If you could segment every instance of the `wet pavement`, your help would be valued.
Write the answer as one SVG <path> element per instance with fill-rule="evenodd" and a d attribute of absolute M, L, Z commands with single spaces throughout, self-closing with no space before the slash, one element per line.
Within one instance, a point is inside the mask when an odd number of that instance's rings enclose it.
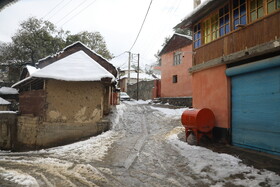
<path fill-rule="evenodd" d="M 154 109 L 150 105 L 131 102 L 125 102 L 125 104 L 120 105 L 115 113 L 111 114 L 112 130 L 108 131 L 103 134 L 78 143 L 46 150 L 18 153 L 0 152 L 0 186 L 78 186 L 104 186 L 108 187 L 123 186 L 132 187 L 145 186 L 176 186 L 180 187 L 189 186 L 265 186 L 280 185 L 280 177 L 271 172 L 262 170 L 257 170 L 240 163 L 238 159 L 223 154 L 219 155 L 207 149 L 195 146 L 191 146 L 176 138 L 177 134 L 182 134 L 181 122 L 179 116 L 171 117 Z M 204 146 L 216 151 L 223 151 L 223 148 L 218 146 L 218 144 L 205 144 Z M 237 151 L 239 157 L 242 157 L 241 151 Z"/>

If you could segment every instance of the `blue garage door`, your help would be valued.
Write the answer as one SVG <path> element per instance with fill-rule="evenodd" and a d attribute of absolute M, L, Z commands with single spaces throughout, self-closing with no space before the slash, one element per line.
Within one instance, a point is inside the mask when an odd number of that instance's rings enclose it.
<path fill-rule="evenodd" d="M 280 56 L 233 68 L 229 68 L 226 72 L 228 76 L 231 76 L 232 96 L 232 139 L 233 145 L 241 146 L 275 154 L 280 155 Z"/>

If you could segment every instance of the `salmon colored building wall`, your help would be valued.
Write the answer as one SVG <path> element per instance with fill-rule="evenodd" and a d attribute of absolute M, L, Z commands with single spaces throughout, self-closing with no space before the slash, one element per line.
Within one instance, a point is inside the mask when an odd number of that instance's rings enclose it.
<path fill-rule="evenodd" d="M 230 86 L 229 79 L 225 76 L 226 65 L 216 67 L 193 73 L 193 107 L 201 109 L 202 108 L 208 108 L 212 110 L 215 116 L 216 120 L 216 127 L 226 128 L 230 128 L 230 94 L 229 90 Z"/>
<path fill-rule="evenodd" d="M 192 45 L 188 45 L 188 46 L 170 52 L 162 55 L 161 58 L 161 63 L 162 61 L 161 68 L 161 97 L 181 97 L 192 96 L 192 79 L 191 75 L 188 71 L 188 70 L 192 65 Z M 174 65 L 173 58 L 174 52 L 183 52 L 182 63 L 178 65 Z M 178 83 L 173 83 L 173 75 L 177 75 L 178 79 Z"/>

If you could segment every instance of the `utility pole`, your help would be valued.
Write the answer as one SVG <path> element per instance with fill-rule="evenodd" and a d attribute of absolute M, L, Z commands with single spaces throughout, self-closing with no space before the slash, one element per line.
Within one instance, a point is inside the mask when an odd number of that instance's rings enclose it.
<path fill-rule="evenodd" d="M 137 70 L 137 102 L 139 99 L 139 71 L 140 67 L 139 69 L 140 54 L 137 54 L 138 59 L 137 62 L 138 65 Z"/>
<path fill-rule="evenodd" d="M 130 69 L 131 57 L 131 53 L 132 52 L 128 51 L 129 56 L 128 59 L 128 79 L 127 87 L 128 89 L 128 85 L 130 84 Z M 126 89 L 126 91 L 127 91 L 127 90 Z"/>

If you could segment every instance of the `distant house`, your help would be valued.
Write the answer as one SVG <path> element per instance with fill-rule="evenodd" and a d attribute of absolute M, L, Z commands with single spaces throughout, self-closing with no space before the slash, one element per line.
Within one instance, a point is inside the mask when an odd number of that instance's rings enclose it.
<path fill-rule="evenodd" d="M 0 97 L 0 111 L 7 111 L 8 109 L 8 107 L 11 103 L 8 101 Z"/>
<path fill-rule="evenodd" d="M 216 138 L 226 139 L 234 145 L 258 150 L 274 154 L 280 155 L 280 94 L 279 90 L 280 74 L 280 31 L 279 27 L 280 19 L 280 2 L 275 0 L 208 0 L 199 6 L 180 23 L 175 27 L 180 28 L 190 28 L 193 32 L 193 65 L 189 71 L 192 75 L 193 79 L 193 106 L 196 108 L 209 108 L 214 112 L 216 119 L 216 125 L 214 129 L 214 134 Z"/>
<path fill-rule="evenodd" d="M 100 133 L 109 127 L 98 122 L 110 111 L 112 98 L 115 87 L 115 80 L 117 73 L 115 67 L 102 57 L 79 42 L 77 42 L 67 47 L 62 51 L 53 56 L 48 57 L 39 61 L 37 65 L 40 69 L 33 72 L 27 76 L 22 75 L 22 80 L 12 86 L 19 89 L 19 113 L 17 129 L 18 139 L 18 146 L 29 149 L 49 147 L 63 144 Z"/>
<path fill-rule="evenodd" d="M 192 37 L 184 35 L 175 33 L 168 41 L 161 51 L 160 51 L 159 55 L 161 59 L 161 65 L 159 68 L 161 72 L 161 100 L 164 102 L 169 102 L 170 104 L 179 105 L 192 106 L 192 79 L 191 74 L 187 71 L 192 65 Z"/>
<path fill-rule="evenodd" d="M 8 110 L 17 111 L 18 109 L 18 94 L 19 96 L 18 90 L 10 87 L 1 87 L 0 90 L 0 97 L 6 100 L 11 103 L 8 106 Z"/>

